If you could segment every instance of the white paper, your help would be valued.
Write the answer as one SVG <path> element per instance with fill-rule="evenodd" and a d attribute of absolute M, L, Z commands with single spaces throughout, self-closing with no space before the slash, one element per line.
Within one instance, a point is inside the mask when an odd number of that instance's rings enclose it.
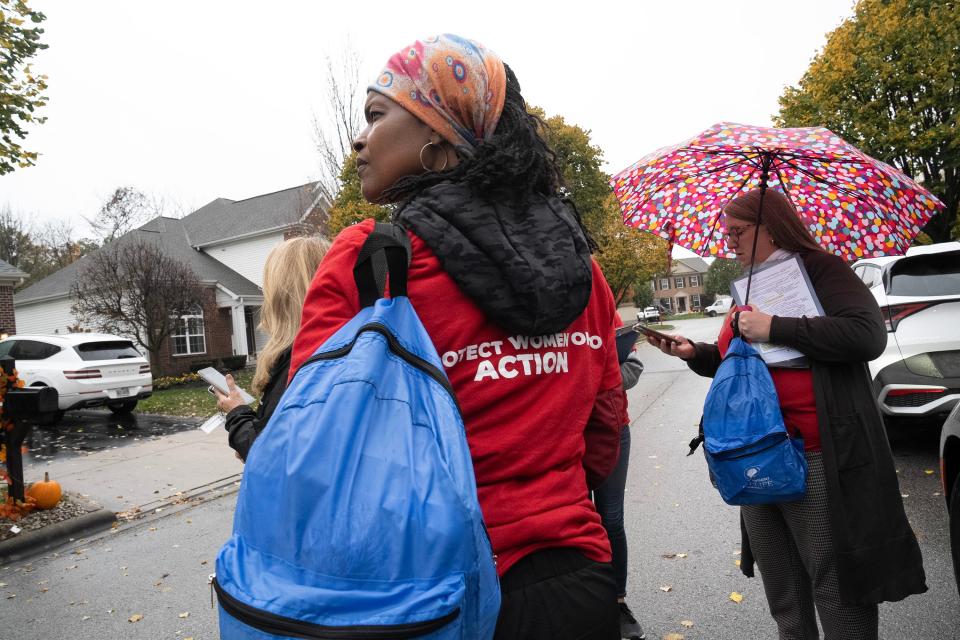
<path fill-rule="evenodd" d="M 225 415 L 218 413 L 212 416 L 198 428 L 208 434 L 209 434 L 218 428 L 225 426 Z"/>
<path fill-rule="evenodd" d="M 17 534 L 21 532 L 22 530 L 21 528 L 15 525 L 12 525 L 9 530 L 12 534 Z"/>
<path fill-rule="evenodd" d="M 771 315 L 786 317 L 818 317 L 823 315 L 822 308 L 809 280 L 800 258 L 796 256 L 786 260 L 765 264 L 754 271 L 750 291 L 750 300 L 746 303 L 756 310 Z M 771 343 L 752 343 L 768 365 L 805 366 L 806 357 L 798 350 L 788 347 Z M 748 278 L 745 276 L 731 283 L 731 292 L 737 304 L 744 305 Z"/>

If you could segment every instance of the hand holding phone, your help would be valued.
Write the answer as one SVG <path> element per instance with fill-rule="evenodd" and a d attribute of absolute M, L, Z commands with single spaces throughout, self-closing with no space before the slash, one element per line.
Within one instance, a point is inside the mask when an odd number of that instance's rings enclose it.
<path fill-rule="evenodd" d="M 678 339 L 673 336 L 652 329 L 642 324 L 638 324 L 633 328 L 646 336 L 651 337 L 659 341 L 664 340 L 668 343 L 679 343 Z"/>
<path fill-rule="evenodd" d="M 208 367 L 197 371 L 198 375 L 214 389 L 225 395 L 230 395 L 229 385 L 225 376 L 212 367 Z M 236 387 L 244 403 L 251 404 L 255 399 L 242 388 Z"/>

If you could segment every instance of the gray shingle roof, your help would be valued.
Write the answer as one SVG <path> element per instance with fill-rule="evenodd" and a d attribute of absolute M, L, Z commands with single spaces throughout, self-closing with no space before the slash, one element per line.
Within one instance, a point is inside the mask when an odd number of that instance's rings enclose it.
<path fill-rule="evenodd" d="M 699 273 L 703 273 L 709 270 L 709 265 L 700 257 L 689 257 L 687 258 L 678 258 L 674 261 L 680 262 Z"/>
<path fill-rule="evenodd" d="M 193 248 L 188 240 L 183 220 L 159 217 L 117 239 L 114 243 L 125 243 L 141 239 L 157 242 L 167 256 L 178 259 L 191 267 L 201 280 L 215 280 L 235 294 L 243 296 L 257 296 L 262 295 L 261 289 L 255 284 L 215 259 L 204 253 Z M 14 295 L 14 303 L 19 304 L 49 297 L 68 295 L 72 285 L 76 280 L 79 271 L 90 259 L 86 256 Z"/>
<path fill-rule="evenodd" d="M 0 280 L 18 281 L 23 278 L 27 278 L 28 274 L 0 259 Z"/>
<path fill-rule="evenodd" d="M 193 246 L 203 246 L 228 239 L 293 225 L 299 222 L 315 203 L 325 210 L 327 206 L 322 199 L 318 201 L 319 193 L 316 182 L 238 201 L 219 198 L 198 209 L 183 219 L 190 242 Z"/>

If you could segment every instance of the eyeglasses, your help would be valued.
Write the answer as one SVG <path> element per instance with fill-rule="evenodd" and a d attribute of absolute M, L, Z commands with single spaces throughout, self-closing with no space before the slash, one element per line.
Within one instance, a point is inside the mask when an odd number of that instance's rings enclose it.
<path fill-rule="evenodd" d="M 729 239 L 739 242 L 741 236 L 750 228 L 755 226 L 755 224 L 749 224 L 738 227 L 730 227 L 722 234 Z"/>

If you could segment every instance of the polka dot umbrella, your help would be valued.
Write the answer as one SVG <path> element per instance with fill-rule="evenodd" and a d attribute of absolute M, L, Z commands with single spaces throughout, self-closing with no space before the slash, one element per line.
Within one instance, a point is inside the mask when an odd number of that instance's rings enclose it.
<path fill-rule="evenodd" d="M 627 224 L 653 233 L 703 256 L 731 257 L 720 223 L 722 208 L 736 196 L 764 184 L 787 194 L 811 233 L 824 248 L 848 260 L 874 256 L 903 254 L 920 230 L 943 203 L 894 167 L 869 157 L 826 128 L 767 128 L 721 122 L 683 143 L 654 151 L 610 180 Z"/>

